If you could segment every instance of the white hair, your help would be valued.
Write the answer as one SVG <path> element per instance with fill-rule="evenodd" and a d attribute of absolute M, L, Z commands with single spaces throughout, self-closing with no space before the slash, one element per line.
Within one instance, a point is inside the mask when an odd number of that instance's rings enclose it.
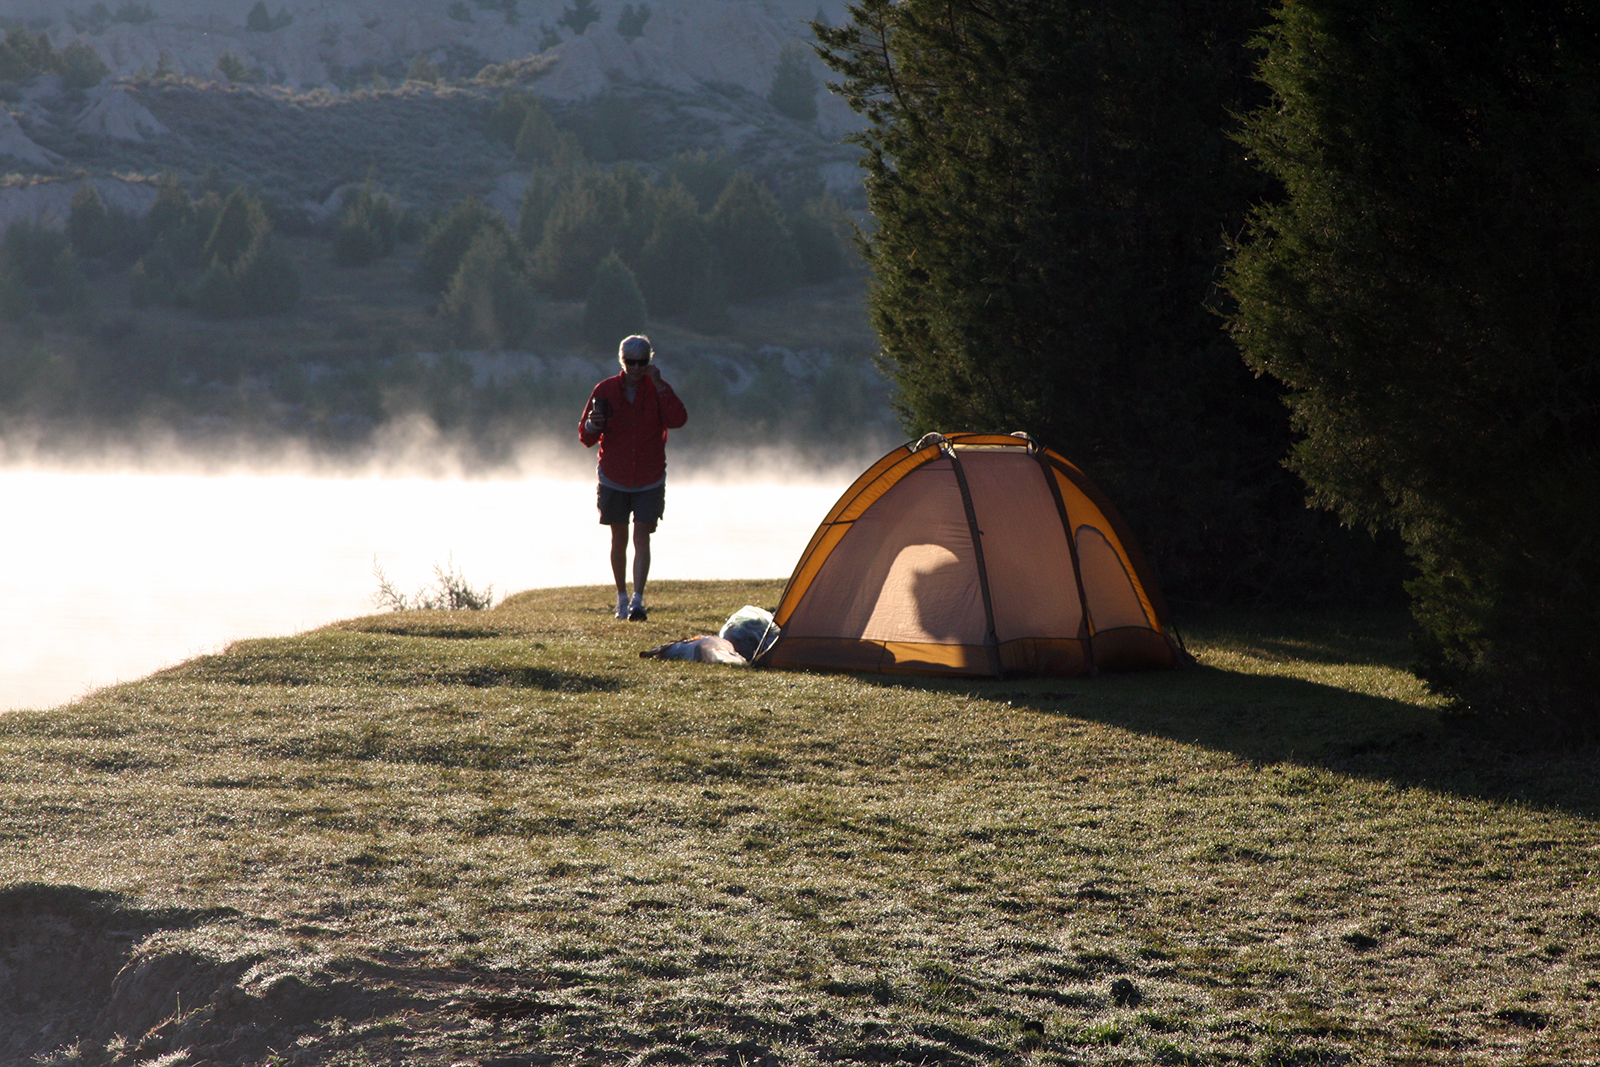
<path fill-rule="evenodd" d="M 642 358 L 648 361 L 653 355 L 653 349 L 648 337 L 641 335 L 632 335 L 622 340 L 619 346 L 619 360 L 633 359 L 637 360 Z"/>

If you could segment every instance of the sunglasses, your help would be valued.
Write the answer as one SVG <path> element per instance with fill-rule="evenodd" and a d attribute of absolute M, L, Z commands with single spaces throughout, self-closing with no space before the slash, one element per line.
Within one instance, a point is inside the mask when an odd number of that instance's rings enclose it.
<path fill-rule="evenodd" d="M 640 366 L 645 366 L 649 364 L 650 360 L 648 359 L 639 360 L 631 359 L 624 359 L 622 362 L 627 366 L 633 367 Z"/>

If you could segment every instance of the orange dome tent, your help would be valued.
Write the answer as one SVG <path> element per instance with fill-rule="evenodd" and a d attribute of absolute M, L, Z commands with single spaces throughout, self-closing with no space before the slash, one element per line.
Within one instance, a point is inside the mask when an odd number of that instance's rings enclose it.
<path fill-rule="evenodd" d="M 1108 671 L 1172 668 L 1186 658 L 1170 635 L 1165 604 L 1133 539 L 1110 503 L 1077 467 L 1021 434 L 931 434 L 891 452 L 862 474 L 837 502 L 807 545 L 773 616 L 782 633 L 760 663 L 781 668 L 948 675 L 1085 675 Z"/>

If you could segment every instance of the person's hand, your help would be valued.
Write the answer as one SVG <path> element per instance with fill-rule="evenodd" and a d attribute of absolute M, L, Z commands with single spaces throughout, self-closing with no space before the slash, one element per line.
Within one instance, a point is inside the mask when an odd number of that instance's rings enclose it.
<path fill-rule="evenodd" d="M 652 362 L 645 367 L 646 371 L 650 377 L 654 386 L 659 388 L 662 383 L 660 371 L 658 366 Z"/>
<path fill-rule="evenodd" d="M 606 424 L 606 416 L 597 404 L 591 404 L 587 417 L 587 422 L 592 431 L 597 432 L 603 430 Z"/>

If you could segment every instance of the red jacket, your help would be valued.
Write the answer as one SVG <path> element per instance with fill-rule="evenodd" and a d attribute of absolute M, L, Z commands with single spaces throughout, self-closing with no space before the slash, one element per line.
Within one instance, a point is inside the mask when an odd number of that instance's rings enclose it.
<path fill-rule="evenodd" d="M 636 388 L 634 401 L 630 404 L 626 398 L 623 375 L 620 373 L 601 382 L 595 387 L 580 419 L 579 439 L 588 448 L 600 443 L 599 467 L 608 480 L 622 486 L 647 486 L 661 480 L 665 473 L 665 449 L 669 429 L 682 427 L 687 421 L 686 409 L 670 386 L 663 382 L 656 386 L 652 377 L 647 374 Z M 609 401 L 610 409 L 604 430 L 592 434 L 587 427 L 587 415 L 596 397 Z"/>

